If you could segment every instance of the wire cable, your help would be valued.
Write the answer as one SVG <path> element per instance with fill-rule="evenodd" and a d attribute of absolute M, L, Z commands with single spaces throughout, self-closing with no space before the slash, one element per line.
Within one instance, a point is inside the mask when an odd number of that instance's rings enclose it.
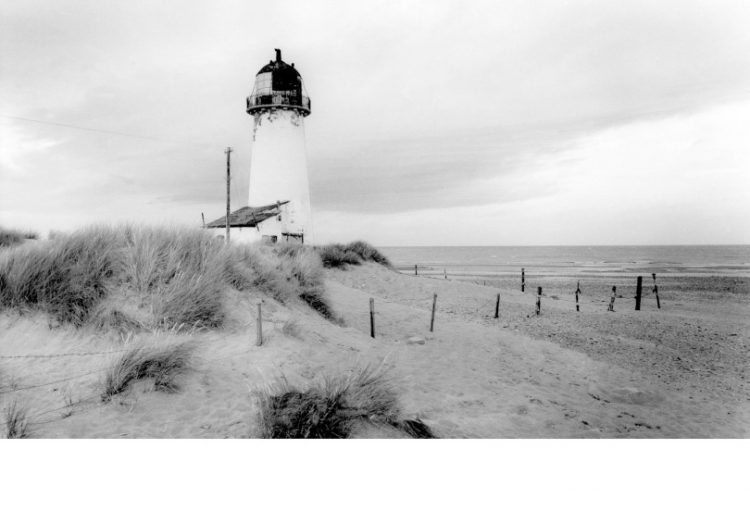
<path fill-rule="evenodd" d="M 80 130 L 90 132 L 119 136 L 165 143 L 192 145 L 210 147 L 220 147 L 219 144 L 182 140 L 172 140 L 123 132 L 93 128 L 64 123 L 48 121 L 4 114 L 0 113 L 0 117 L 21 121 Z"/>

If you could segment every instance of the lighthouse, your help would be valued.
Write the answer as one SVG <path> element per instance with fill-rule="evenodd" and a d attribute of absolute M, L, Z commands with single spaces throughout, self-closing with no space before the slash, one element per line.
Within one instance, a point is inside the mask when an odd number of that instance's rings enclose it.
<path fill-rule="evenodd" d="M 262 241 L 272 243 L 283 241 L 310 244 L 313 240 L 304 125 L 304 118 L 311 113 L 311 102 L 305 91 L 302 77 L 293 64 L 288 64 L 282 60 L 281 50 L 275 49 L 275 58 L 261 68 L 255 76 L 254 88 L 246 100 L 246 113 L 253 117 L 248 206 L 231 213 L 229 217 L 232 241 L 245 242 Z M 216 235 L 221 235 L 221 228 L 225 227 L 225 218 L 220 218 L 205 227 L 214 228 Z"/>

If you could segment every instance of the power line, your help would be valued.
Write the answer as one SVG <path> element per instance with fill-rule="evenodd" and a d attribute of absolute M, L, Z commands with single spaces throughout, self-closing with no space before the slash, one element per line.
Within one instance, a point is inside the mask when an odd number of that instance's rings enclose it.
<path fill-rule="evenodd" d="M 46 121 L 24 117 L 0 114 L 0 117 L 27 122 L 74 129 L 90 132 L 113 135 L 165 143 L 195 145 L 201 145 L 209 147 L 221 147 L 217 144 L 182 140 L 173 140 L 116 131 L 110 130 L 106 130 L 74 125 L 65 123 Z"/>
<path fill-rule="evenodd" d="M 45 354 L 34 354 L 12 355 L 0 355 L 0 359 L 25 359 L 48 358 L 53 358 L 77 356 L 88 356 L 105 355 L 129 351 L 126 349 L 122 349 L 118 350 L 105 351 L 91 352 L 75 352 L 67 353 Z"/>

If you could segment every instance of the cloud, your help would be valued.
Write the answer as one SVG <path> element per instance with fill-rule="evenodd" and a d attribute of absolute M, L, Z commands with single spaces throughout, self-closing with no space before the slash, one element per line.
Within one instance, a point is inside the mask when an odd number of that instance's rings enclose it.
<path fill-rule="evenodd" d="M 420 236 L 443 237 L 449 224 L 459 230 L 455 242 L 490 239 L 486 224 L 505 226 L 497 241 L 540 239 L 612 239 L 609 232 L 591 222 L 602 217 L 603 204 L 570 194 L 585 188 L 597 197 L 627 186 L 622 161 L 641 169 L 635 155 L 648 154 L 651 172 L 676 177 L 675 162 L 690 170 L 679 186 L 684 198 L 711 184 L 695 168 L 733 156 L 737 160 L 724 168 L 733 187 L 740 179 L 732 172 L 746 162 L 742 140 L 719 123 L 712 127 L 730 143 L 702 134 L 695 146 L 679 151 L 672 145 L 688 137 L 676 125 L 709 123 L 711 108 L 744 101 L 750 93 L 750 18 L 744 2 L 589 2 L 585 1 L 431 2 L 429 7 L 401 2 L 269 2 L 256 5 L 238 1 L 174 4 L 28 1 L 2 3 L 0 21 L 0 113 L 147 137 L 141 139 L 5 120 L 0 157 L 0 220 L 19 218 L 45 226 L 51 216 L 71 222 L 120 218 L 170 218 L 191 223 L 199 210 L 216 217 L 223 211 L 224 147 L 233 146 L 233 205 L 246 205 L 251 120 L 242 109 L 255 73 L 278 46 L 301 71 L 313 101 L 313 114 L 306 119 L 313 205 L 324 233 L 345 218 L 341 233 L 367 225 L 386 242 L 413 238 L 404 235 L 418 218 L 440 227 L 420 230 Z M 687 201 L 693 217 L 705 222 L 724 211 L 707 202 Z M 674 205 L 651 203 L 652 218 L 674 219 Z M 669 221 L 644 226 L 658 242 Z M 617 133 L 619 144 L 597 153 L 594 148 L 606 146 L 606 133 Z M 548 216 L 543 228 L 526 220 L 537 212 Z M 712 239 L 703 226 L 694 232 L 695 240 Z M 403 226 L 398 231 L 374 228 L 382 222 Z M 636 239 L 621 229 L 620 239 Z M 580 213 L 563 208 L 576 203 Z"/>
<path fill-rule="evenodd" d="M 566 150 L 539 156 L 522 172 L 499 175 L 483 182 L 483 189 L 497 192 L 508 191 L 507 199 L 485 204 L 447 208 L 425 208 L 417 211 L 377 214 L 324 211 L 315 217 L 316 235 L 322 240 L 355 239 L 365 232 L 376 243 L 391 245 L 482 245 L 505 244 L 552 245 L 581 244 L 677 244 L 694 243 L 741 244 L 750 242 L 747 220 L 750 216 L 750 149 L 744 142 L 750 122 L 750 101 L 725 104 L 691 113 L 633 122 L 584 134 L 573 140 Z"/>

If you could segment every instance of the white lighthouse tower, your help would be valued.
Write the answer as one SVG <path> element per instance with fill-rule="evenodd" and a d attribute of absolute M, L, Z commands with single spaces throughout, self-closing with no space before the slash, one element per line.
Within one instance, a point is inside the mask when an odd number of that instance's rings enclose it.
<path fill-rule="evenodd" d="M 260 240 L 268 242 L 284 241 L 311 244 L 313 240 L 304 128 L 304 118 L 311 113 L 310 98 L 306 95 L 301 76 L 294 66 L 283 62 L 280 49 L 276 49 L 275 59 L 260 69 L 256 76 L 253 90 L 246 102 L 246 111 L 253 119 L 248 206 L 232 212 L 229 218 L 232 241 L 249 242 Z M 223 217 L 205 226 L 216 229 L 215 234 L 220 237 L 226 224 Z"/>
<path fill-rule="evenodd" d="M 305 93 L 302 78 L 294 66 L 283 62 L 280 49 L 276 49 L 275 60 L 271 61 L 257 73 L 254 88 L 247 100 L 247 113 L 253 116 L 252 148 L 250 169 L 249 204 L 260 206 L 281 203 L 276 219 L 262 222 L 259 226 L 260 233 L 265 239 L 303 242 L 308 244 L 312 242 L 311 212 L 304 129 L 304 118 L 311 113 L 311 100 Z"/>

